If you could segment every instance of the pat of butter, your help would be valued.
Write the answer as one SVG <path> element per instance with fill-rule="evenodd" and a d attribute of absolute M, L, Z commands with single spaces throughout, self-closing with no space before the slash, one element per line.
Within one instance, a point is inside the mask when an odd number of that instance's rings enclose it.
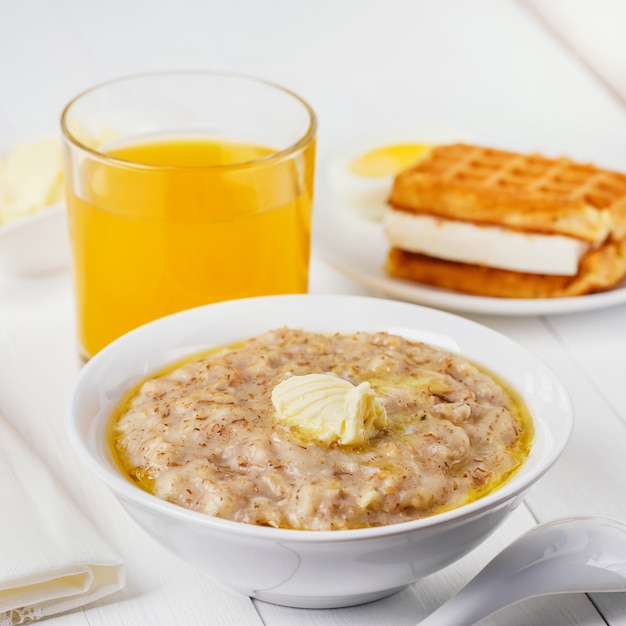
<path fill-rule="evenodd" d="M 59 139 L 50 138 L 34 143 L 25 143 L 18 146 L 4 159 L 0 163 L 0 224 L 7 223 L 61 201 L 64 194 L 64 184 L 61 143 Z"/>
<path fill-rule="evenodd" d="M 390 209 L 385 213 L 384 224 L 386 236 L 391 245 L 409 251 L 447 260 L 522 272 L 561 275 L 576 275 L 581 256 L 589 249 L 589 244 L 567 236 L 518 232 L 497 226 L 477 225 L 425 215 L 413 215 L 407 212 Z"/>
<path fill-rule="evenodd" d="M 356 386 L 332 374 L 310 374 L 301 376 L 293 376 L 279 383 L 272 391 L 272 400 L 278 419 L 287 423 L 308 439 L 329 443 L 337 442 L 342 445 L 359 445 L 387 426 L 387 413 L 367 381 Z"/>

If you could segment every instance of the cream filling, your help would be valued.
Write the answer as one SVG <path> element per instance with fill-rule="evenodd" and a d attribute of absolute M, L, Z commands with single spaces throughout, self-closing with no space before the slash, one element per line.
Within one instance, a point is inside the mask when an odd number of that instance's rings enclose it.
<path fill-rule="evenodd" d="M 385 212 L 384 225 L 386 237 L 392 246 L 408 251 L 446 260 L 529 273 L 573 276 L 577 274 L 580 259 L 590 247 L 588 243 L 571 237 L 520 232 L 497 226 L 479 225 L 425 215 L 417 215 L 391 209 Z"/>

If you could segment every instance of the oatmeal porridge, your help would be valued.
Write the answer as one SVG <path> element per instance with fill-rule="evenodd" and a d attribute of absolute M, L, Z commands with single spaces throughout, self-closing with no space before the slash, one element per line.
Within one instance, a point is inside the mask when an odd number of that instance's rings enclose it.
<path fill-rule="evenodd" d="M 359 528 L 392 524 L 436 514 L 485 495 L 506 481 L 526 459 L 532 439 L 532 423 L 526 407 L 511 389 L 461 356 L 388 333 L 323 334 L 282 327 L 206 355 L 147 379 L 134 391 L 114 415 L 111 426 L 112 445 L 120 463 L 129 478 L 160 498 L 193 510 L 239 522 L 284 528 L 317 530 Z M 294 381 L 320 392 L 308 404 Z M 355 408 L 349 417 L 341 412 L 344 405 Z M 337 409 L 332 420 L 324 417 L 330 408 Z"/>

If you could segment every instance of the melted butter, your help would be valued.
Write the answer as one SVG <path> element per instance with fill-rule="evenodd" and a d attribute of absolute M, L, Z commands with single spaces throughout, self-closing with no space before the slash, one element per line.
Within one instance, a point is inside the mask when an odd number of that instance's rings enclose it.
<path fill-rule="evenodd" d="M 116 426 L 120 419 L 129 410 L 133 400 L 145 383 L 158 377 L 167 375 L 187 364 L 222 351 L 229 351 L 244 345 L 243 341 L 224 346 L 220 346 L 215 348 L 194 353 L 173 362 L 147 375 L 129 389 L 112 411 L 111 416 L 107 425 L 106 434 L 109 449 L 116 466 L 125 477 L 149 493 L 154 493 L 153 485 L 154 481 L 153 477 L 139 469 L 132 467 L 127 452 L 118 443 L 118 436 L 116 432 Z"/>
<path fill-rule="evenodd" d="M 472 490 L 463 504 L 475 501 L 494 491 L 511 479 L 528 457 L 534 438 L 534 428 L 531 414 L 526 404 L 519 393 L 505 380 L 488 369 L 477 363 L 471 362 L 479 371 L 487 375 L 492 379 L 504 390 L 511 401 L 508 409 L 517 426 L 518 436 L 516 443 L 507 448 L 507 454 L 515 461 L 511 468 Z M 402 379 L 394 381 L 394 388 L 402 387 L 410 389 L 416 396 L 423 393 L 434 394 L 445 392 L 446 387 L 444 374 L 426 369 L 421 369 L 418 373 L 413 372 Z M 393 433 L 393 439 L 401 440 L 412 435 L 407 434 L 420 416 L 416 416 L 413 411 L 408 410 L 404 412 L 396 412 L 389 421 L 387 428 Z M 383 376 L 368 380 L 377 393 L 383 394 L 388 383 Z M 444 512 L 456 507 L 443 507 L 435 513 Z"/>
<path fill-rule="evenodd" d="M 291 376 L 274 387 L 272 397 L 277 419 L 288 424 L 302 435 L 304 439 L 352 446 L 362 444 L 387 426 L 387 413 L 367 381 L 356 386 L 332 374 L 309 374 L 300 376 Z"/>

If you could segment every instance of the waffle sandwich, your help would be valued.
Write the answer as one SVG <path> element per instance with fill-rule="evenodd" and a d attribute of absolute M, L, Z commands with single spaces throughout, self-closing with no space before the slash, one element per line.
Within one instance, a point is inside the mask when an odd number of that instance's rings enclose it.
<path fill-rule="evenodd" d="M 385 268 L 391 276 L 461 292 L 494 297 L 537 298 L 576 296 L 613 288 L 626 277 L 626 175 L 575 162 L 565 158 L 553 159 L 464 144 L 435 147 L 426 158 L 396 176 L 388 202 L 389 206 L 384 222 L 385 233 L 390 246 Z"/>

